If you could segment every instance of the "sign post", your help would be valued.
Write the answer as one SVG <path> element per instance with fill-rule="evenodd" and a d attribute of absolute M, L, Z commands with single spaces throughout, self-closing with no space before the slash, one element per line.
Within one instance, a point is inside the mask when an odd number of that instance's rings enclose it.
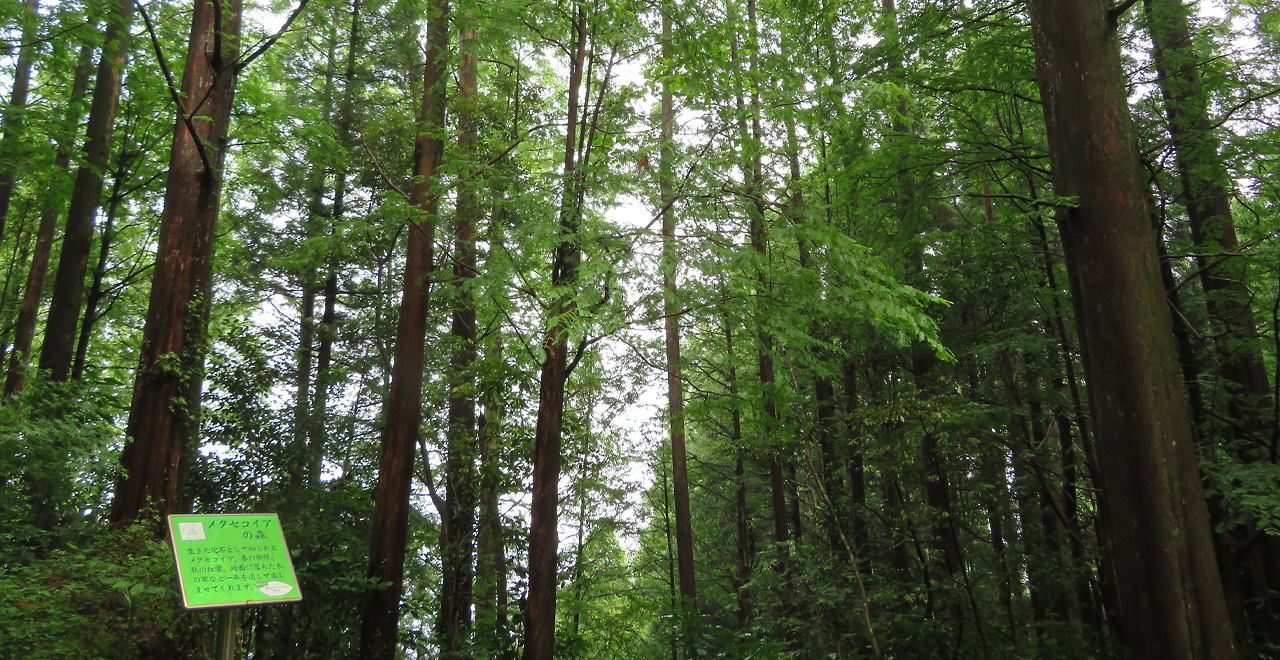
<path fill-rule="evenodd" d="M 235 657 L 236 637 L 235 633 L 240 607 L 297 602 L 302 599 L 288 549 L 276 514 L 168 515 L 168 526 L 184 608 L 190 610 L 222 608 L 219 618 L 216 657 L 220 660 L 231 660 Z"/>

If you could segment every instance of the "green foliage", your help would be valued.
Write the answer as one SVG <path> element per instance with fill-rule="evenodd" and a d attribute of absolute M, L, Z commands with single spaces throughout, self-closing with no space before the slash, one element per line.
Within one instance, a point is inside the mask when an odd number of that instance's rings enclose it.
<path fill-rule="evenodd" d="M 8 565 L 0 577 L 0 590 L 6 595 L 0 611 L 0 658 L 123 660 L 193 651 L 212 619 L 181 613 L 173 571 L 172 554 L 168 544 L 152 538 L 150 526 L 142 525 L 123 531 L 108 531 L 97 526 L 81 546 L 71 545 L 29 565 Z"/>

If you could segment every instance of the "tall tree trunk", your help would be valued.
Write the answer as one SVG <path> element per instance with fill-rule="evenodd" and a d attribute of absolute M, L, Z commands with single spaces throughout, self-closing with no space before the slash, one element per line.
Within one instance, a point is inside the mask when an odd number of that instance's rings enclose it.
<path fill-rule="evenodd" d="M 1232 182 L 1217 152 L 1221 146 L 1211 127 L 1208 96 L 1199 77 L 1200 60 L 1194 52 L 1188 18 L 1191 9 L 1181 0 L 1144 0 L 1148 29 L 1154 45 L 1153 56 L 1168 118 L 1168 128 L 1177 156 L 1177 165 L 1204 287 L 1208 295 L 1210 312 L 1226 331 L 1229 341 L 1224 350 L 1224 374 L 1235 387 L 1233 402 L 1248 431 L 1260 431 L 1266 423 L 1260 418 L 1270 407 L 1271 388 L 1257 342 L 1258 334 L 1246 282 L 1247 261 L 1237 254 L 1238 243 L 1232 216 L 1230 188 Z"/>
<path fill-rule="evenodd" d="M 12 300 L 16 299 L 19 293 L 19 281 L 13 276 L 26 266 L 31 247 L 31 237 L 27 229 L 26 219 L 31 200 L 28 199 L 22 214 L 17 236 L 15 237 L 13 250 L 3 285 L 0 289 L 0 320 Z M 6 324 L 0 334 L 0 363 L 2 363 L 9 348 L 10 333 L 13 329 L 13 324 Z"/>
<path fill-rule="evenodd" d="M 449 518 L 440 539 L 442 568 L 441 601 L 436 631 L 442 659 L 462 658 L 469 644 L 474 568 L 474 536 L 476 520 L 475 466 L 476 442 L 475 378 L 473 367 L 476 357 L 476 310 L 472 286 L 476 273 L 475 225 L 478 208 L 473 182 L 468 178 L 462 178 L 453 220 L 454 246 L 452 260 L 453 307 L 451 328 L 452 352 L 449 375 L 449 400 L 447 442 L 445 515 Z M 474 51 L 475 31 L 471 16 L 460 30 L 458 47 L 461 61 L 458 72 L 458 153 L 465 161 L 475 146 L 477 135 L 474 113 L 477 78 L 477 62 Z"/>
<path fill-rule="evenodd" d="M 1194 51 L 1188 17 L 1191 10 L 1182 0 L 1144 0 L 1145 13 L 1171 136 L 1200 273 L 1210 314 L 1224 333 L 1217 346 L 1222 356 L 1222 372 L 1228 384 L 1231 412 L 1238 418 L 1245 434 L 1253 437 L 1235 452 L 1247 461 L 1269 458 L 1276 461 L 1273 428 L 1277 420 L 1268 419 L 1273 393 L 1257 342 L 1258 334 L 1247 283 L 1248 262 L 1238 252 L 1230 195 L 1231 180 L 1218 153 L 1220 145 L 1211 125 L 1208 95 L 1199 76 L 1200 59 Z M 1238 645 L 1249 638 L 1245 600 L 1270 601 L 1265 576 L 1261 570 L 1261 555 L 1268 555 L 1268 542 L 1253 544 L 1248 558 L 1235 555 L 1246 546 L 1252 525 L 1231 525 L 1219 533 L 1219 560 Z M 1258 617 L 1255 623 L 1275 637 L 1280 631 L 1272 617 Z M 1267 562 L 1280 562 L 1280 557 L 1266 556 Z M 1272 547 L 1278 542 L 1269 534 Z"/>
<path fill-rule="evenodd" d="M 565 385 L 567 379 L 568 317 L 576 310 L 572 294 L 564 293 L 553 304 L 551 313 L 555 319 L 543 342 L 545 357 L 541 367 L 538 406 L 534 445 L 533 486 L 528 547 L 528 622 L 523 653 L 523 660 L 552 660 L 554 651 L 557 563 L 558 488 Z M 578 177 L 575 173 L 579 116 L 579 97 L 583 79 L 587 40 L 586 9 L 580 5 L 571 23 L 576 43 L 570 61 L 562 195 L 560 217 L 562 241 L 555 251 L 551 276 L 553 287 L 568 288 L 575 286 L 581 257 L 576 235 L 580 222 L 580 208 L 578 198 Z"/>
<path fill-rule="evenodd" d="M 69 169 L 74 139 L 60 140 L 55 158 L 55 181 L 44 202 L 23 299 L 16 322 L 13 352 L 4 386 L 4 394 L 10 394 L 21 390 L 35 329 L 58 217 L 64 202 L 66 189 L 66 175 Z M 88 45 L 81 48 L 80 60 L 75 70 L 71 92 L 63 122 L 64 135 L 74 135 L 82 116 L 81 102 L 88 85 L 90 63 L 93 49 Z"/>
<path fill-rule="evenodd" d="M 869 541 L 866 526 L 866 475 L 863 442 L 859 437 L 855 443 L 853 414 L 858 409 L 858 395 L 856 371 L 853 362 L 845 360 L 842 365 L 842 373 L 845 401 L 845 415 L 847 420 L 847 430 L 851 456 L 847 465 L 849 484 L 850 502 L 852 506 L 853 530 L 855 547 L 861 549 L 866 547 Z"/>
<path fill-rule="evenodd" d="M 135 0 L 114 0 L 118 3 L 107 20 L 104 44 L 116 46 L 113 50 L 103 49 L 99 62 L 84 144 L 84 161 L 77 173 L 67 217 L 41 349 L 39 369 L 48 371 L 53 382 L 65 381 L 72 366 L 86 270 L 92 242 L 94 218 L 101 202 L 104 171 L 107 165 L 121 85 L 121 75 L 130 51 L 130 27 L 135 8 Z M 192 171 L 189 183 L 191 194 L 201 186 L 212 186 L 213 201 L 221 184 L 221 173 L 211 174 L 209 183 L 196 183 L 197 172 Z M 186 92 L 194 56 L 190 53 L 182 87 Z M 229 83 L 219 80 L 218 88 L 226 89 L 228 96 L 234 93 L 234 73 Z M 201 75 L 210 79 L 195 84 L 210 85 L 213 77 L 210 71 Z M 190 155 L 198 165 L 201 159 L 192 146 Z M 217 159 L 222 159 L 222 145 L 216 143 Z M 200 110 L 201 117 L 209 107 L 207 102 Z M 220 162 L 208 166 L 220 170 Z M 187 128 L 179 121 L 178 132 Z M 237 41 L 239 28 L 237 23 L 236 37 L 227 41 Z M 190 211 L 183 211 L 184 217 L 191 218 Z M 170 187 L 176 181 L 170 173 Z M 182 332 L 180 325 L 173 331 Z M 234 56 L 225 59 L 231 63 Z M 223 124 L 227 120 L 214 120 Z M 216 218 L 216 208 L 211 213 Z"/>
<path fill-rule="evenodd" d="M 1137 657 L 1228 660 L 1237 657 L 1213 551 L 1210 526 L 1166 303 L 1132 135 L 1115 21 L 1105 0 L 1032 0 L 1029 4 L 1056 196 L 1076 198 L 1076 204 L 1058 215 L 1085 357 L 1105 504 L 1099 524 L 1106 529 L 1119 588 L 1121 641 Z"/>
<path fill-rule="evenodd" d="M 124 475 L 118 483 L 110 520 L 121 526 L 141 517 L 162 520 L 178 503 L 180 484 L 179 464 L 196 429 L 208 313 L 212 291 L 212 258 L 224 158 L 237 75 L 242 6 L 239 0 L 222 0 L 220 33 L 215 27 L 218 13 L 212 3 L 196 2 L 192 16 L 192 30 L 181 87 L 184 104 L 191 99 L 205 99 L 197 115 L 187 116 L 187 108 L 180 105 L 174 130 L 156 260 L 124 448 L 121 458 Z M 118 64 L 100 69 L 99 76 L 118 77 Z"/>
<path fill-rule="evenodd" d="M 325 444 L 328 431 L 327 422 L 328 402 L 333 380 L 331 372 L 333 346 L 337 336 L 336 309 L 338 294 L 338 266 L 331 258 L 328 268 L 329 272 L 324 285 L 325 306 L 318 331 L 319 339 L 314 400 L 311 413 L 320 421 L 311 423 L 309 431 L 307 479 L 313 484 L 319 484 L 322 472 Z M 352 4 L 345 71 L 343 76 L 346 93 L 340 106 L 337 126 L 339 143 L 349 150 L 352 146 L 351 129 L 354 117 L 354 100 L 358 95 L 360 87 L 355 79 L 357 59 L 361 51 L 360 28 L 361 0 L 352 0 Z M 348 173 L 344 162 L 335 172 L 334 196 L 329 223 L 330 231 L 334 232 L 344 216 L 348 181 Z"/>
<path fill-rule="evenodd" d="M 741 421 L 741 412 L 737 404 L 737 368 L 733 345 L 733 328 L 731 318 L 726 313 L 724 317 L 726 345 L 725 351 L 729 362 L 728 373 L 728 391 L 731 404 L 731 446 L 736 449 L 735 468 L 736 569 L 733 582 L 738 601 L 738 624 L 740 630 L 746 630 L 750 619 L 752 606 L 747 584 L 751 579 L 753 559 L 753 550 L 746 498 L 747 488 L 743 455 Z"/>
<path fill-rule="evenodd" d="M 750 101 L 746 112 L 750 115 L 750 134 L 745 129 L 742 104 L 739 98 L 739 124 L 745 151 L 742 165 L 747 182 L 745 191 L 750 219 L 749 238 L 753 250 L 763 259 L 767 259 L 767 230 L 764 214 L 763 166 L 760 145 L 763 135 L 759 86 L 758 23 L 755 0 L 747 0 Z M 790 613 L 792 591 L 789 552 L 790 535 L 786 497 L 786 486 L 781 459 L 776 455 L 770 460 L 770 484 L 775 546 L 779 556 L 778 566 L 784 577 L 782 597 L 784 608 Z M 759 377 L 763 393 L 766 436 L 772 436 L 777 427 L 778 415 L 773 391 L 775 378 L 772 353 L 773 343 L 762 319 L 757 321 Z M 757 276 L 762 289 L 768 289 L 766 270 L 762 265 Z"/>
<path fill-rule="evenodd" d="M 663 78 L 661 95 L 661 157 L 659 178 L 663 241 L 662 267 L 666 357 L 668 418 L 672 453 L 672 481 L 675 510 L 675 534 L 683 633 L 686 644 L 692 643 L 692 615 L 697 610 L 695 577 L 683 406 L 683 387 L 679 314 L 680 301 L 677 280 L 678 257 L 675 241 L 676 218 L 674 209 L 675 201 L 673 186 L 675 153 L 672 141 L 675 117 L 673 95 L 669 81 Z M 669 61 L 672 57 L 671 29 L 673 2 L 664 2 L 662 9 L 662 58 Z"/>
<path fill-rule="evenodd" d="M 361 627 L 361 657 L 370 660 L 392 660 L 396 654 L 400 599 L 402 593 L 414 457 L 422 414 L 421 403 L 430 287 L 428 279 L 433 269 L 433 243 L 439 196 L 434 178 L 444 152 L 440 136 L 444 128 L 447 71 L 448 7 L 445 0 L 431 0 L 419 130 L 415 142 L 413 181 L 409 199 L 411 210 L 402 297 L 396 335 L 390 390 L 387 395 L 381 459 L 373 515 L 368 576 L 387 586 L 372 591 L 365 605 Z"/>
<path fill-rule="evenodd" d="M 9 103 L 0 126 L 3 130 L 3 137 L 0 141 L 0 150 L 6 157 L 13 157 L 20 146 L 25 123 L 25 117 L 36 35 L 38 0 L 24 0 L 23 4 L 28 13 L 24 12 L 26 24 L 22 33 L 22 45 L 15 67 Z M 16 164 L 0 170 L 0 243 L 3 240 L 16 178 Z"/>
<path fill-rule="evenodd" d="M 483 383 L 481 388 L 483 405 L 482 413 L 478 420 L 480 463 L 478 483 L 480 510 L 477 534 L 477 564 L 476 585 L 479 596 L 476 601 L 476 619 L 475 623 L 477 646 L 487 651 L 492 658 L 507 659 L 510 653 L 506 619 L 506 575 L 504 537 L 499 502 L 502 478 L 500 460 L 502 423 L 501 388 L 503 381 Z M 500 363 L 502 356 L 502 345 L 500 337 L 493 337 L 488 344 L 486 361 Z"/>
<path fill-rule="evenodd" d="M 114 242 L 116 218 L 124 200 L 121 194 L 128 173 L 123 162 L 116 170 L 112 195 L 108 204 L 107 213 L 103 220 L 97 261 L 92 274 L 90 290 L 86 297 L 84 314 L 80 329 L 72 371 L 72 379 L 79 380 L 83 377 L 86 366 L 88 349 L 92 338 L 92 334 L 99 317 L 99 305 L 106 294 L 104 284 L 109 255 Z"/>

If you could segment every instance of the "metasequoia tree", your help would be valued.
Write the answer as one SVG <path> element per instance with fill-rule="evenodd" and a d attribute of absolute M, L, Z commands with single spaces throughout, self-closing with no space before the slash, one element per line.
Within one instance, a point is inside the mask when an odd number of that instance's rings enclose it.
<path fill-rule="evenodd" d="M 84 143 L 84 160 L 77 172 L 65 226 L 41 348 L 39 368 L 48 371 L 51 381 L 65 381 L 72 366 L 86 270 L 91 248 L 94 219 L 101 201 L 103 186 L 103 174 L 107 167 L 121 86 L 121 76 L 130 51 L 131 24 L 135 8 L 135 0 L 111 0 L 114 7 L 106 22 L 103 48 L 99 60 Z M 222 152 L 215 140 L 214 153 L 203 156 L 198 152 L 191 153 L 195 158 L 222 159 Z M 206 167 L 221 169 L 221 164 L 210 161 Z M 226 56 L 228 63 L 235 58 L 233 51 Z M 237 41 L 234 37 L 227 40 L 230 45 Z M 184 92 L 188 82 L 184 72 Z"/>
<path fill-rule="evenodd" d="M 385 421 L 382 433 L 382 449 L 373 514 L 368 576 L 380 585 L 368 595 L 361 622 L 361 657 L 373 660 L 390 660 L 396 656 L 398 621 L 403 582 L 415 449 L 420 435 L 422 387 L 430 289 L 428 279 L 433 269 L 435 224 L 439 206 L 437 171 L 444 151 L 441 136 L 444 126 L 448 28 L 448 6 L 445 0 L 432 0 L 428 10 L 427 48 L 422 83 L 422 99 L 413 159 L 413 182 L 409 192 L 410 216 L 401 301 L 395 339 L 390 388 L 385 403 Z"/>
<path fill-rule="evenodd" d="M 668 420 L 672 455 L 672 489 L 675 511 L 675 537 L 682 612 L 687 616 L 696 610 L 696 586 L 693 557 L 693 544 L 685 438 L 683 380 L 680 361 L 680 304 L 676 270 L 678 261 L 675 240 L 676 221 L 673 182 L 675 155 L 672 139 L 675 117 L 673 96 L 670 81 L 664 78 L 661 93 L 661 156 L 659 178 L 663 241 L 662 265 L 667 385 Z M 662 57 L 668 61 L 672 58 L 671 12 L 673 3 L 667 2 L 662 5 Z M 686 629 L 686 644 L 691 641 Z M 684 625 L 691 623 L 686 619 Z"/>
<path fill-rule="evenodd" d="M 576 234 L 581 222 L 580 184 L 577 142 L 580 118 L 580 95 L 587 55 L 588 24 L 586 6 L 578 5 L 572 9 L 570 30 L 573 40 L 569 63 L 568 96 L 559 218 L 560 242 L 552 255 L 551 282 L 556 293 L 549 310 L 549 327 L 542 344 L 544 356 L 540 371 L 537 417 L 535 430 L 533 476 L 528 547 L 528 577 L 527 618 L 523 660 L 552 660 L 554 654 L 556 608 L 560 451 L 564 412 L 565 385 L 568 377 L 568 345 L 569 325 L 578 308 L 572 290 L 576 284 L 581 253 Z"/>
<path fill-rule="evenodd" d="M 1116 15 L 1105 0 L 1033 0 L 1030 4 L 1037 70 L 1049 144 L 1055 193 L 1066 207 L 1058 216 L 1085 358 L 1103 492 L 1102 517 L 1118 587 L 1120 641 L 1138 657 L 1227 660 L 1236 657 L 1213 548 L 1187 408 L 1134 143 L 1117 38 Z"/>
<path fill-rule="evenodd" d="M 24 377 L 24 363 L 30 351 L 34 334 L 57 223 L 64 200 L 61 194 L 51 194 L 44 202 L 21 306 L 16 320 L 12 353 L 4 385 L 5 395 L 21 390 Z M 63 121 L 64 134 L 73 135 L 81 119 L 81 101 L 87 89 L 89 77 L 89 62 L 93 49 L 87 45 L 81 48 L 81 60 L 74 73 L 72 88 Z M 62 193 L 65 186 L 63 180 L 70 166 L 73 138 L 59 142 L 55 158 L 56 180 L 52 190 Z"/>
<path fill-rule="evenodd" d="M 28 19 L 27 28 L 22 33 L 22 44 L 13 74 L 10 98 L 2 120 L 3 136 L 0 142 L 5 158 L 13 158 L 20 143 L 24 128 L 34 49 L 32 42 L 35 36 L 34 26 L 37 16 L 38 0 L 25 0 L 23 6 L 29 13 L 24 12 Z M 0 164 L 0 241 L 4 238 L 6 224 L 10 208 L 13 190 L 17 179 L 15 163 Z"/>
<path fill-rule="evenodd" d="M 1214 131 L 1209 113 L 1209 97 L 1200 73 L 1201 59 L 1194 50 L 1188 16 L 1191 10 L 1182 0 L 1144 0 L 1145 14 L 1167 118 L 1168 130 L 1176 156 L 1176 165 L 1195 249 L 1199 278 L 1207 295 L 1207 309 L 1222 331 L 1219 341 L 1222 373 L 1227 382 L 1231 416 L 1237 419 L 1239 431 L 1227 431 L 1239 441 L 1229 449 L 1248 463 L 1266 457 L 1275 460 L 1274 437 L 1269 433 L 1276 421 L 1269 418 L 1272 392 L 1258 343 L 1258 332 L 1247 282 L 1248 266 L 1240 251 L 1232 214 L 1231 189 L 1233 184 L 1219 154 L 1221 144 Z M 1249 543 L 1257 524 L 1229 525 L 1219 534 L 1218 552 L 1225 593 L 1239 644 L 1248 640 L 1247 600 L 1263 603 L 1262 613 L 1269 610 L 1268 582 L 1280 576 L 1280 540 L 1268 533 L 1262 543 Z M 1274 616 L 1262 615 L 1256 623 L 1276 635 Z M 1202 405 L 1197 384 L 1191 405 Z M 1222 519 L 1221 505 L 1210 508 L 1215 518 Z"/>
<path fill-rule="evenodd" d="M 150 17 L 142 12 L 177 111 L 154 269 L 121 464 L 123 469 L 112 505 L 111 521 L 119 527 L 139 518 L 162 518 L 177 507 L 182 478 L 180 464 L 197 431 L 208 318 L 211 305 L 213 247 L 236 80 L 241 70 L 272 45 L 306 7 L 306 0 L 299 3 L 280 31 L 245 56 L 239 50 L 242 10 L 239 0 L 195 1 L 192 15 L 191 32 L 180 91 L 172 86 L 171 75 Z"/>
<path fill-rule="evenodd" d="M 765 213 L 763 155 L 761 146 L 764 139 L 761 112 L 760 85 L 763 74 L 760 69 L 759 58 L 760 46 L 756 0 L 747 0 L 748 48 L 750 97 L 746 113 L 750 116 L 750 133 L 746 131 L 745 125 L 740 118 L 740 134 L 744 147 L 743 164 L 747 181 L 744 193 L 747 203 L 749 219 L 748 239 L 758 259 L 757 276 L 759 293 L 767 299 L 770 286 L 768 275 L 768 228 Z M 775 545 L 779 555 L 779 569 L 784 575 L 783 594 L 784 606 L 789 607 L 793 595 L 788 544 L 790 540 L 785 482 L 781 457 L 776 452 L 769 461 L 770 485 Z M 774 342 L 762 318 L 757 320 L 758 356 L 758 374 L 763 402 L 765 437 L 776 435 L 779 425 L 775 388 L 774 357 Z"/>
<path fill-rule="evenodd" d="M 174 511 L 180 488 L 179 462 L 196 429 L 204 337 L 211 287 L 213 242 L 236 78 L 242 6 L 238 0 L 223 2 L 220 6 L 201 0 L 196 0 L 180 93 L 173 93 L 178 115 L 173 134 L 157 255 L 127 431 L 127 441 L 120 460 L 125 474 L 118 483 L 111 518 L 120 525 L 144 516 L 161 518 Z"/>
<path fill-rule="evenodd" d="M 333 348 L 337 331 L 337 311 L 339 266 L 331 261 L 324 286 L 325 303 L 318 330 L 319 338 L 314 399 L 311 408 L 311 415 L 319 419 L 310 423 L 307 456 L 307 478 L 314 484 L 319 483 L 321 478 L 330 390 L 334 387 L 332 372 Z M 338 112 L 337 135 L 339 144 L 349 150 L 352 146 L 352 128 L 355 112 L 355 98 L 362 87 L 356 79 L 356 65 L 361 52 L 361 0 L 352 0 L 345 69 L 343 75 L 345 93 Z M 348 166 L 344 163 L 335 172 L 334 194 L 329 216 L 330 228 L 336 228 L 346 214 L 347 194 L 350 186 Z"/>
<path fill-rule="evenodd" d="M 461 181 L 453 223 L 453 249 L 452 260 L 453 308 L 450 335 L 453 342 L 449 378 L 449 400 L 444 510 L 439 512 L 443 520 L 441 532 L 442 579 L 441 602 L 436 631 L 444 658 L 461 658 L 471 621 L 476 514 L 475 472 L 476 426 L 475 379 L 472 371 L 476 356 L 476 312 L 472 284 L 476 276 L 475 225 L 478 206 L 473 179 L 464 176 Z M 460 61 L 458 73 L 458 150 L 465 163 L 478 138 L 474 108 L 477 80 L 477 62 L 475 54 L 475 31 L 469 20 L 461 29 L 458 46 Z"/>

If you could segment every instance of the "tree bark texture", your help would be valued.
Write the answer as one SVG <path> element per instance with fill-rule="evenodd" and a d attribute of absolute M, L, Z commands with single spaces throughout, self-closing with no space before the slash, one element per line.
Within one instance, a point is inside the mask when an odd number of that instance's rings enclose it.
<path fill-rule="evenodd" d="M 433 269 L 435 224 L 440 196 L 434 178 L 443 154 L 442 130 L 444 125 L 448 27 L 446 0 L 432 0 L 429 8 L 428 45 L 424 69 L 421 126 L 415 142 L 414 177 L 409 200 L 414 212 L 410 220 L 402 296 L 394 350 L 391 385 L 387 398 L 377 490 L 375 496 L 368 576 L 383 585 L 370 593 L 364 609 L 361 627 L 361 657 L 370 660 L 392 660 L 396 654 L 400 599 L 402 591 L 414 457 L 422 414 L 421 399 L 430 287 L 428 279 Z"/>
<path fill-rule="evenodd" d="M 135 0 L 119 0 L 105 27 L 105 45 L 99 61 L 84 144 L 84 160 L 77 172 L 67 217 L 41 349 L 39 368 L 48 371 L 53 382 L 65 381 L 73 363 L 86 271 L 92 243 L 94 218 L 100 205 L 103 187 L 103 172 L 106 168 L 121 88 L 121 75 L 128 57 L 130 45 L 130 28 L 135 8 Z M 195 51 L 190 51 L 182 85 L 185 93 L 189 84 L 201 85 L 197 99 L 204 97 L 204 91 L 212 84 L 212 71 L 205 72 L 201 81 L 190 79 Z M 234 74 L 227 72 L 217 86 L 218 93 L 226 92 L 228 105 L 234 90 Z M 179 185 L 191 186 L 192 195 L 198 186 L 209 185 L 220 189 L 221 175 L 210 175 L 216 182 L 197 184 L 194 178 Z M 207 110 L 220 111 L 209 105 L 211 97 L 200 110 L 203 117 Z M 200 159 L 192 145 L 190 156 L 195 158 L 193 164 L 200 165 Z M 224 125 L 216 139 L 222 138 L 228 120 L 214 121 Z M 235 53 L 227 53 L 223 59 L 229 66 Z M 215 144 L 218 159 L 222 158 L 221 144 Z M 237 37 L 226 41 L 235 42 L 238 38 L 238 22 L 235 31 Z M 178 130 L 185 131 L 186 127 L 180 120 Z M 240 13 L 223 8 L 223 14 Z M 171 187 L 175 181 L 171 170 L 169 180 Z M 217 190 L 213 190 L 213 201 L 217 200 Z M 191 95 L 184 103 L 193 104 Z M 206 128 L 214 125 L 203 121 Z M 216 207 L 211 213 L 216 220 Z"/>
<path fill-rule="evenodd" d="M 21 390 L 32 343 L 58 219 L 63 204 L 74 139 L 60 140 L 55 158 L 55 181 L 44 202 L 24 294 L 15 325 L 15 338 L 4 388 L 4 394 L 11 394 Z M 74 135 L 82 116 L 81 100 L 87 89 L 92 48 L 84 45 L 73 79 L 72 88 L 63 125 L 64 135 Z"/>
<path fill-rule="evenodd" d="M 475 626 L 477 646 L 489 649 L 491 657 L 506 659 L 510 656 L 506 617 L 506 570 L 504 533 L 499 505 L 502 478 L 500 463 L 502 419 L 501 388 L 503 380 L 494 380 L 481 384 L 483 411 L 478 420 L 478 435 L 480 458 L 478 489 L 480 509 L 477 533 L 476 583 L 477 591 Z M 502 343 L 499 337 L 493 337 L 488 343 L 488 360 L 500 361 L 502 356 Z"/>
<path fill-rule="evenodd" d="M 554 652 L 557 564 L 558 485 L 561 458 L 560 451 L 567 366 L 568 317 L 576 309 L 571 294 L 564 294 L 552 304 L 553 321 L 543 343 L 545 357 L 541 367 L 537 417 L 535 431 L 533 479 L 528 555 L 528 620 L 523 656 L 523 660 L 552 660 Z M 585 9 L 580 7 L 575 14 L 572 29 L 577 43 L 570 63 L 561 216 L 562 241 L 555 252 L 552 267 L 552 284 L 557 287 L 571 287 L 576 283 L 580 251 L 575 235 L 578 229 L 580 208 L 577 201 L 576 142 L 580 111 L 579 107 L 588 32 Z"/>
<path fill-rule="evenodd" d="M 111 518 L 118 526 L 139 518 L 162 518 L 173 511 L 180 494 L 179 464 L 196 428 L 212 281 L 212 258 L 223 166 L 236 82 L 242 7 L 239 0 L 222 0 L 219 13 L 211 2 L 194 2 L 191 33 L 181 87 L 183 101 L 174 129 L 156 258 L 122 461 L 124 475 L 118 483 Z M 56 356 L 64 375 L 71 354 L 42 352 L 42 369 L 45 355 Z M 99 76 L 117 76 L 120 60 L 100 68 Z M 190 105 L 193 99 L 204 99 L 197 113 Z M 69 325 L 75 326 L 76 314 L 71 315 Z"/>
<path fill-rule="evenodd" d="M 34 50 L 31 44 L 35 39 L 35 25 L 38 0 L 24 0 L 24 6 L 30 13 L 26 16 L 30 22 L 22 34 L 22 45 L 15 67 L 9 103 L 5 111 L 2 125 L 3 137 L 0 141 L 0 150 L 6 158 L 14 158 L 20 150 L 25 121 L 25 117 Z M 16 164 L 0 169 L 0 242 L 4 237 L 6 224 L 11 204 L 12 195 L 16 179 Z"/>
<path fill-rule="evenodd" d="M 1209 299 L 1210 312 L 1226 331 L 1223 373 L 1234 386 L 1234 413 L 1241 416 L 1247 431 L 1259 431 L 1264 424 L 1258 417 L 1270 408 L 1271 386 L 1256 341 L 1258 334 L 1247 285 L 1247 261 L 1236 253 L 1239 248 L 1232 215 L 1230 188 L 1231 180 L 1218 153 L 1220 146 L 1209 117 L 1209 100 L 1199 75 L 1200 60 L 1194 52 L 1188 18 L 1191 9 L 1181 0 L 1144 0 L 1149 32 L 1154 44 L 1153 54 L 1168 119 L 1168 127 L 1177 157 L 1176 162 L 1201 272 L 1201 280 Z"/>
<path fill-rule="evenodd" d="M 1071 280 L 1095 424 L 1104 503 L 1100 525 L 1108 542 L 1119 592 L 1121 642 L 1138 658 L 1226 660 L 1237 657 L 1214 556 L 1210 528 L 1153 235 L 1147 211 L 1129 115 L 1115 22 L 1106 0 L 1031 0 L 1029 6 L 1056 196 L 1076 199 L 1058 218 Z"/>
<path fill-rule="evenodd" d="M 659 183 L 661 190 L 661 205 L 663 244 L 663 276 L 668 415 L 672 454 L 672 478 L 675 513 L 675 535 L 681 609 L 686 615 L 696 610 L 696 591 L 683 406 L 683 380 L 680 361 L 679 295 L 676 274 L 678 260 L 675 241 L 676 221 L 674 207 L 673 177 L 675 156 L 672 138 L 675 117 L 673 95 L 668 82 L 664 80 L 661 95 L 661 155 Z M 663 6 L 663 59 L 671 59 L 671 7 L 669 3 Z"/>
<path fill-rule="evenodd" d="M 453 308 L 451 329 L 452 352 L 449 376 L 449 403 L 445 478 L 447 523 L 441 536 L 442 580 L 437 630 L 443 659 L 462 658 L 469 641 L 473 585 L 476 514 L 475 472 L 476 440 L 476 415 L 474 363 L 476 358 L 476 309 L 471 287 L 476 275 L 475 221 L 477 199 L 470 180 L 462 179 L 453 221 L 454 245 L 452 262 Z M 458 74 L 459 155 L 465 158 L 474 147 L 477 137 L 473 108 L 476 94 L 477 62 L 474 52 L 475 32 L 471 25 L 464 25 L 459 36 L 460 64 Z"/>

